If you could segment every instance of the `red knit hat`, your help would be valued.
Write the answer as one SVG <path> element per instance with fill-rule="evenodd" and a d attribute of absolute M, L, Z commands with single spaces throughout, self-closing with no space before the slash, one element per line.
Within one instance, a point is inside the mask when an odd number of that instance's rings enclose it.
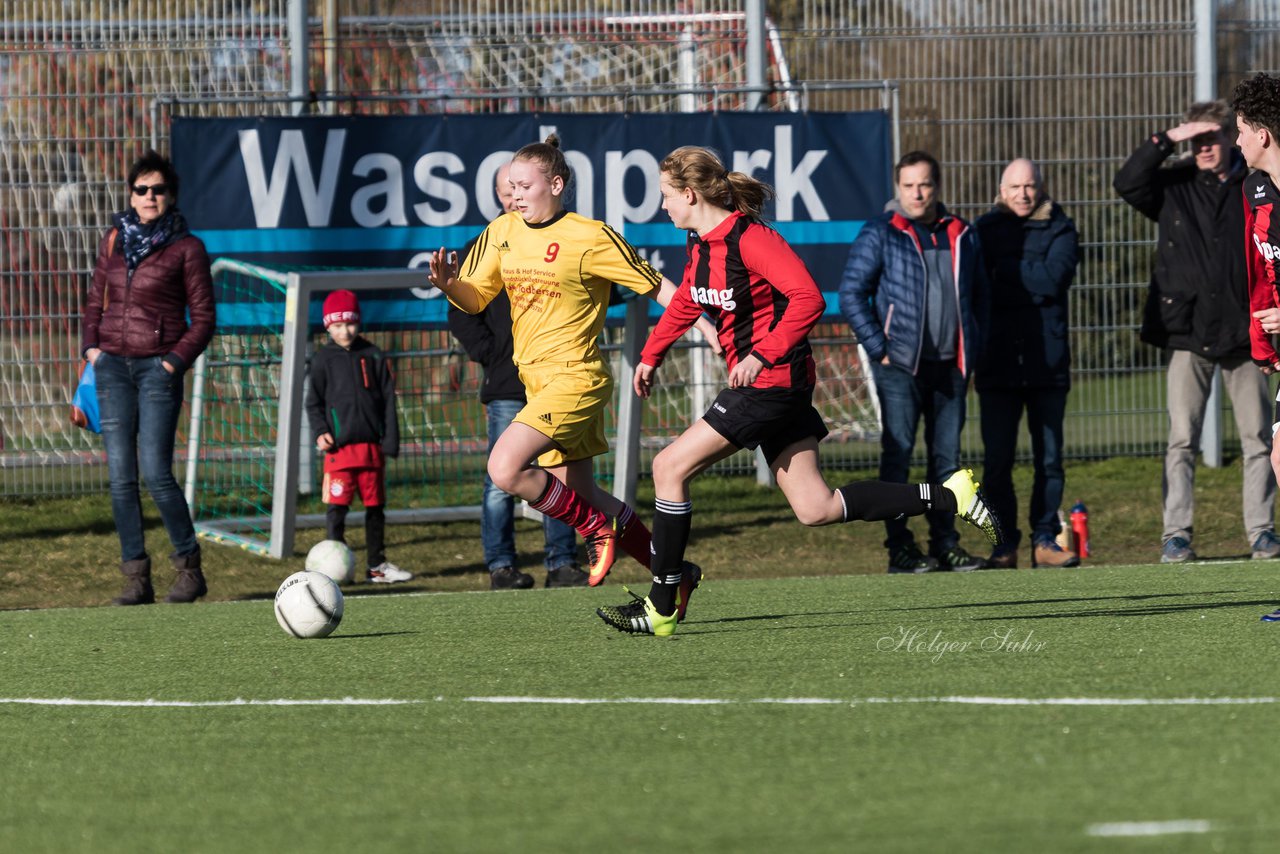
<path fill-rule="evenodd" d="M 338 290 L 329 294 L 324 301 L 322 321 L 325 328 L 335 323 L 358 323 L 360 319 L 359 305 L 355 294 L 349 290 Z"/>

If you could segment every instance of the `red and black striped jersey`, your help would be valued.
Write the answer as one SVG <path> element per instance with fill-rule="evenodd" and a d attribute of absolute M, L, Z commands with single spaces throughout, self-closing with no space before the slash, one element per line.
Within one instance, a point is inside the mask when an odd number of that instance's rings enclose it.
<path fill-rule="evenodd" d="M 1277 292 L 1277 265 L 1280 261 L 1280 194 L 1267 172 L 1255 171 L 1246 178 L 1243 187 L 1243 200 L 1245 212 L 1245 243 L 1251 312 L 1280 306 L 1280 296 Z M 1251 318 L 1250 333 L 1252 358 L 1259 363 L 1274 365 L 1279 361 L 1271 336 L 1263 330 L 1258 320 Z"/>
<path fill-rule="evenodd" d="M 705 313 L 715 321 L 729 371 L 750 354 L 755 354 L 765 366 L 752 386 L 758 388 L 810 388 L 815 382 L 815 365 L 807 335 L 825 310 L 825 300 L 804 264 L 778 233 L 757 220 L 735 211 L 703 238 L 690 230 L 687 245 L 688 259 L 680 286 L 649 337 L 640 360 L 657 368 L 669 347 Z"/>

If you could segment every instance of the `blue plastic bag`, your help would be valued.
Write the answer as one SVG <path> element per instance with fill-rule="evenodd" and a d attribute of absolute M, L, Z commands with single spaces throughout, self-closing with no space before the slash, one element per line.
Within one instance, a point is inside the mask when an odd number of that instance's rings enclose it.
<path fill-rule="evenodd" d="M 86 361 L 77 387 L 73 395 L 71 421 L 77 426 L 95 433 L 101 433 L 101 428 L 94 367 L 92 363 Z"/>

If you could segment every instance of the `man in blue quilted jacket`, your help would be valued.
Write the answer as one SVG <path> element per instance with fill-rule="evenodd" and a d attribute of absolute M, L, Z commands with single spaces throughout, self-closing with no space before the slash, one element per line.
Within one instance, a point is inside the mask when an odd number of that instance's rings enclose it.
<path fill-rule="evenodd" d="M 976 234 L 967 222 L 950 214 L 939 200 L 941 169 L 935 157 L 921 150 L 905 154 L 894 168 L 896 198 L 887 205 L 885 213 L 865 223 L 852 246 L 839 291 L 841 309 L 867 354 L 881 409 L 882 445 L 879 479 L 906 484 L 920 421 L 924 418 L 928 482 L 941 482 L 960 468 L 960 437 L 965 422 L 967 385 L 982 347 L 989 287 Z M 921 573 L 931 571 L 967 571 L 984 567 L 986 560 L 969 554 L 960 544 L 953 513 L 928 513 L 929 546 L 927 555 L 919 548 L 905 518 L 885 522 L 890 573 Z"/>

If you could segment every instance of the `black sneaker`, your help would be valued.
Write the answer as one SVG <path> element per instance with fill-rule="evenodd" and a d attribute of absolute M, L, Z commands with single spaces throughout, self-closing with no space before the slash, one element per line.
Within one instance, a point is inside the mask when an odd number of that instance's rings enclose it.
<path fill-rule="evenodd" d="M 986 568 L 987 564 L 985 559 L 972 555 L 960 546 L 956 545 L 935 556 L 942 571 L 966 572 Z"/>
<path fill-rule="evenodd" d="M 503 566 L 490 571 L 491 580 L 490 585 L 491 590 L 512 589 L 530 589 L 534 584 L 533 577 L 510 566 Z"/>
<path fill-rule="evenodd" d="M 589 576 L 575 564 L 570 563 L 548 570 L 544 587 L 551 588 L 557 588 L 589 586 Z"/>
<path fill-rule="evenodd" d="M 916 545 L 913 544 L 901 547 L 891 552 L 888 570 L 889 574 L 920 574 L 937 570 L 940 566 L 936 559 L 924 555 Z"/>

